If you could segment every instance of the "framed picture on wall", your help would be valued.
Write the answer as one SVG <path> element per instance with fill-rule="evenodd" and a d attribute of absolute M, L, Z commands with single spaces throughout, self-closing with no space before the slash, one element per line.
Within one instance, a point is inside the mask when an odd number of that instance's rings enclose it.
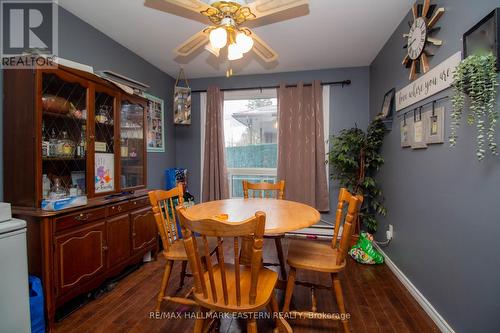
<path fill-rule="evenodd" d="M 394 88 L 390 90 L 384 95 L 384 100 L 383 100 L 381 112 L 379 114 L 379 118 L 384 119 L 385 119 L 392 116 L 393 103 L 395 94 L 395 90 Z"/>
<path fill-rule="evenodd" d="M 496 8 L 477 23 L 463 35 L 463 40 L 464 58 L 472 54 L 480 52 L 492 52 L 495 56 L 497 60 L 497 71 L 500 71 L 500 64 L 499 60 L 500 54 L 500 8 Z"/>
<path fill-rule="evenodd" d="M 147 116 L 147 152 L 165 152 L 165 138 L 164 115 L 164 101 L 157 97 L 148 94 L 144 94 L 144 97 L 148 99 Z"/>
<path fill-rule="evenodd" d="M 442 107 L 434 108 L 424 113 L 425 131 L 425 142 L 428 144 L 440 144 L 444 143 L 444 121 L 445 109 L 442 105 Z"/>
<path fill-rule="evenodd" d="M 419 149 L 428 148 L 425 140 L 425 131 L 426 133 L 425 123 L 422 116 L 422 112 L 421 108 L 414 110 L 413 115 L 413 120 L 411 144 L 412 149 Z"/>
<path fill-rule="evenodd" d="M 400 121 L 400 128 L 401 142 L 401 146 L 402 148 L 411 147 L 411 128 L 413 124 L 413 122 L 411 116 L 410 118 L 405 114 L 404 114 Z"/>

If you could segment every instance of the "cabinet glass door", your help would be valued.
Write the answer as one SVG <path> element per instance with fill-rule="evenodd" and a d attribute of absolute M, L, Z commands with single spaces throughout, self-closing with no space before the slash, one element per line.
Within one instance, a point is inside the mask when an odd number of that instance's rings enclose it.
<path fill-rule="evenodd" d="M 144 105 L 127 100 L 123 100 L 121 104 L 120 123 L 120 137 L 121 149 L 120 153 L 121 159 L 121 175 L 120 180 L 122 189 L 137 187 L 145 184 L 144 177 L 144 153 L 145 149 L 144 132 L 144 115 L 145 110 Z"/>
<path fill-rule="evenodd" d="M 86 147 L 87 113 L 87 87 L 83 86 L 84 83 L 68 75 L 60 77 L 52 73 L 42 73 L 42 145 L 41 149 L 42 161 L 42 199 L 59 199 L 67 197 L 86 194 L 86 165 L 87 151 Z"/>
<path fill-rule="evenodd" d="M 94 149 L 94 192 L 97 194 L 115 191 L 115 146 L 114 148 L 115 136 L 114 132 L 115 126 L 114 111 L 115 97 L 103 92 L 95 91 L 95 107 L 94 122 L 95 126 Z"/>

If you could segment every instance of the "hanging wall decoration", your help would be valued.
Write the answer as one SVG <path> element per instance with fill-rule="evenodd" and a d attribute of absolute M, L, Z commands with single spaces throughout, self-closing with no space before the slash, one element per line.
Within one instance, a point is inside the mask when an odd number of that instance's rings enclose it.
<path fill-rule="evenodd" d="M 435 94 L 448 88 L 453 84 L 454 79 L 453 75 L 457 67 L 462 61 L 462 53 L 459 51 L 448 58 L 436 66 L 424 75 L 396 92 L 395 102 L 396 104 L 396 111 L 400 111 L 416 103 L 435 95 Z"/>
<path fill-rule="evenodd" d="M 412 138 L 411 145 L 412 149 L 420 149 L 427 148 L 427 145 L 425 141 L 425 122 L 423 121 L 421 108 L 417 109 L 419 110 L 414 110 L 413 117 L 413 123 Z"/>
<path fill-rule="evenodd" d="M 164 101 L 157 97 L 147 94 L 142 95 L 148 100 L 147 105 L 147 152 L 165 152 L 165 138 L 164 115 Z"/>
<path fill-rule="evenodd" d="M 445 111 L 444 107 L 440 107 L 436 108 L 433 102 L 432 110 L 426 111 L 424 114 L 425 142 L 428 144 L 440 144 L 444 143 L 444 121 Z"/>
<path fill-rule="evenodd" d="M 429 46 L 441 46 L 443 41 L 434 36 L 441 28 L 435 26 L 438 21 L 445 12 L 445 8 L 439 8 L 435 5 L 431 5 L 429 0 L 424 0 L 424 4 L 419 4 L 415 3 L 412 8 L 413 23 L 409 22 L 410 28 L 409 32 L 402 37 L 406 39 L 406 44 L 402 47 L 407 49 L 407 53 L 402 63 L 405 67 L 410 69 L 409 80 L 413 81 L 419 73 L 426 73 L 430 70 L 429 57 L 433 56 L 433 52 Z"/>
<path fill-rule="evenodd" d="M 174 94 L 174 124 L 179 125 L 191 125 L 191 88 L 190 88 L 183 69 L 181 69 L 179 73 L 175 83 Z M 180 80 L 184 80 L 186 86 L 179 86 Z"/>
<path fill-rule="evenodd" d="M 412 118 L 408 118 L 406 114 L 404 114 L 400 122 L 401 143 L 401 148 L 411 147 L 411 130 L 413 123 Z"/>

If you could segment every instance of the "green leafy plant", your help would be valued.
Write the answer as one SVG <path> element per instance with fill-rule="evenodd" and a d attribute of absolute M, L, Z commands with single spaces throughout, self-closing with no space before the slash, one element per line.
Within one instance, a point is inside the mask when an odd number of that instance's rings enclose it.
<path fill-rule="evenodd" d="M 467 116 L 467 123 L 470 125 L 476 124 L 477 132 L 477 146 L 476 155 L 479 160 L 483 160 L 486 153 L 485 145 L 487 140 L 488 148 L 493 155 L 497 155 L 497 145 L 495 137 L 495 130 L 498 117 L 498 113 L 495 107 L 496 101 L 496 88 L 498 85 L 496 71 L 496 58 L 492 53 L 471 55 L 461 62 L 454 74 L 454 94 L 452 98 L 453 110 L 451 116 L 451 131 L 449 140 L 452 147 L 456 145 L 457 139 L 457 128 L 459 127 L 464 109 L 466 99 L 468 96 L 470 107 Z"/>
<path fill-rule="evenodd" d="M 383 204 L 384 199 L 381 191 L 375 178 L 377 172 L 384 162 L 380 152 L 382 146 L 385 133 L 385 126 L 381 119 L 375 119 L 369 126 L 366 132 L 358 128 L 354 128 L 342 130 L 339 135 L 332 137 L 332 142 L 331 149 L 329 153 L 329 162 L 332 169 L 331 178 L 339 181 L 340 186 L 347 188 L 351 193 L 362 194 L 364 199 L 359 218 L 366 228 L 371 232 L 377 231 L 377 214 L 385 216 L 386 210 Z"/>

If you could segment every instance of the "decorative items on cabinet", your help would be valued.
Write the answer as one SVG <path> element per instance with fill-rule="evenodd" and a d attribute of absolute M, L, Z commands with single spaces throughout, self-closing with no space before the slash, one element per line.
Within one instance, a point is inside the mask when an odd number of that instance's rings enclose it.
<path fill-rule="evenodd" d="M 191 125 L 191 89 L 187 80 L 183 69 L 181 68 L 175 83 L 174 92 L 174 124 L 179 125 Z M 179 86 L 180 80 L 184 80 L 186 86 Z"/>
<path fill-rule="evenodd" d="M 481 53 L 485 53 L 492 52 L 496 60 L 496 67 L 497 71 L 500 71 L 500 8 L 496 8 L 477 23 L 463 35 L 463 44 L 464 58 L 466 58 L 470 55 Z"/>
<path fill-rule="evenodd" d="M 142 94 L 147 100 L 148 107 L 147 110 L 147 152 L 165 152 L 165 137 L 164 114 L 164 101 L 157 97 L 147 94 Z"/>

